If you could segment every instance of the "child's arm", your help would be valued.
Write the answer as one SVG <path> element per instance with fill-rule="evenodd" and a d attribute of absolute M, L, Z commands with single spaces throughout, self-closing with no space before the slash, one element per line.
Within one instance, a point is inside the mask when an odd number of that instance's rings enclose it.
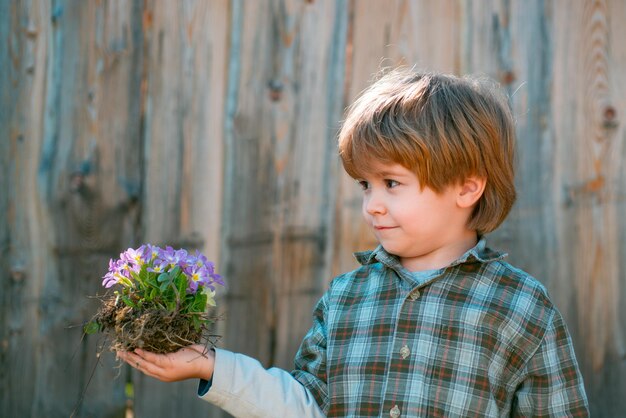
<path fill-rule="evenodd" d="M 582 379 L 575 356 L 572 342 L 564 322 L 559 312 L 556 310 L 541 344 L 523 370 L 523 379 L 515 396 L 514 405 L 511 416 L 560 416 L 589 417 L 588 404 Z"/>
<path fill-rule="evenodd" d="M 295 359 L 295 369 L 291 374 L 281 369 L 273 368 L 267 370 L 257 361 L 246 356 L 222 350 L 216 349 L 214 374 L 211 388 L 202 398 L 220 407 L 235 416 L 274 417 L 324 417 L 329 407 L 326 367 L 326 328 L 327 294 L 318 302 L 313 315 L 314 323 L 302 342 Z"/>
<path fill-rule="evenodd" d="M 286 371 L 275 367 L 266 370 L 257 360 L 244 355 L 220 349 L 216 349 L 215 371 L 211 388 L 201 398 L 223 409 L 236 417 L 281 417 L 320 418 L 325 416 L 309 390 L 299 381 Z"/>
<path fill-rule="evenodd" d="M 219 349 L 207 351 L 205 347 L 200 345 L 193 345 L 173 353 L 162 355 L 139 350 L 132 352 L 118 352 L 118 356 L 132 366 L 145 374 L 166 382 L 171 382 L 196 378 L 214 381 L 211 388 L 202 398 L 236 417 L 271 417 L 282 416 L 289 417 L 316 418 L 325 416 L 310 393 L 302 384 L 286 371 L 277 368 L 265 369 L 258 361 L 247 356 Z"/>

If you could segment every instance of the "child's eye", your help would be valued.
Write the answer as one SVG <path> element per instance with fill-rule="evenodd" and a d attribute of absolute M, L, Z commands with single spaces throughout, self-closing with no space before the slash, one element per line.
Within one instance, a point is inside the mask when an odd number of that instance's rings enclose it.
<path fill-rule="evenodd" d="M 390 179 L 386 179 L 385 182 L 386 187 L 389 188 L 393 188 L 399 185 L 399 182 Z"/>
<path fill-rule="evenodd" d="M 363 191 L 364 190 L 368 190 L 369 188 L 369 183 L 367 181 L 363 180 L 357 180 L 357 182 Z"/>

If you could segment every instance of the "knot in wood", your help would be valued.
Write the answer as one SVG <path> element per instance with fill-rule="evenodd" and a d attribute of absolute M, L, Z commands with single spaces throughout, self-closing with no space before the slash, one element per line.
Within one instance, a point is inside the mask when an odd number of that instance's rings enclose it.
<path fill-rule="evenodd" d="M 278 101 L 282 98 L 282 94 L 284 86 L 282 82 L 280 80 L 276 79 L 271 79 L 268 84 L 270 98 L 273 102 Z"/>
<path fill-rule="evenodd" d="M 22 266 L 15 266 L 10 269 L 10 276 L 13 281 L 17 283 L 21 282 L 25 277 L 26 276 L 24 267 Z"/>
<path fill-rule="evenodd" d="M 70 188 L 71 192 L 75 193 L 81 191 L 85 186 L 85 176 L 80 172 L 75 172 L 70 175 Z"/>
<path fill-rule="evenodd" d="M 606 105 L 603 111 L 603 124 L 605 128 L 613 128 L 617 127 L 618 123 L 616 119 L 617 116 L 615 107 L 610 105 Z"/>
<path fill-rule="evenodd" d="M 503 73 L 501 77 L 502 83 L 508 85 L 512 83 L 516 80 L 516 76 L 513 70 L 508 70 Z"/>

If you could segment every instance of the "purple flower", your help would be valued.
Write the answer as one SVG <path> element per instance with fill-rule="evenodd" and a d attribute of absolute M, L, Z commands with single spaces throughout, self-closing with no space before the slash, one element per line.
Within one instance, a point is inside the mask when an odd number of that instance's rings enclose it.
<path fill-rule="evenodd" d="M 122 284 L 130 284 L 130 280 L 131 276 L 130 272 L 135 271 L 135 267 L 131 265 L 127 262 L 122 260 L 115 260 L 111 259 L 109 262 L 109 271 L 103 277 L 103 281 L 102 283 L 105 288 L 109 288 L 118 283 L 122 282 Z"/>
<path fill-rule="evenodd" d="M 216 274 L 214 264 L 207 259 L 203 254 L 196 250 L 194 254 L 188 257 L 187 262 L 187 266 L 183 269 L 189 280 L 189 284 L 188 293 L 195 293 L 200 286 L 207 287 L 215 291 L 215 284 L 224 285 L 224 282 L 220 275 Z"/>
<path fill-rule="evenodd" d="M 200 253 L 196 250 L 194 254 L 188 256 L 184 263 L 183 271 L 190 277 L 196 269 L 208 264 L 208 260 Z"/>
<path fill-rule="evenodd" d="M 190 256 L 189 259 L 190 264 L 195 264 L 198 266 L 212 266 L 209 268 L 213 269 L 213 263 L 212 263 L 201 253 L 197 250 L 196 250 L 194 254 L 195 255 Z"/>
<path fill-rule="evenodd" d="M 109 264 L 109 271 L 103 276 L 103 280 L 102 284 L 105 288 L 109 288 L 116 284 L 118 282 L 118 278 L 114 276 L 117 271 L 116 262 L 112 259 L 110 259 Z"/>
<path fill-rule="evenodd" d="M 144 265 L 148 272 L 158 274 L 170 271 L 176 267 L 180 268 L 185 275 L 188 283 L 187 292 L 193 294 L 204 287 L 215 291 L 215 285 L 225 285 L 221 276 L 215 273 L 215 265 L 197 250 L 192 255 L 183 249 L 174 250 L 171 246 L 166 246 L 165 249 L 149 244 L 143 244 L 137 249 L 129 248 L 121 254 L 119 259 L 115 260 L 111 259 L 109 263 L 109 270 L 103 277 L 102 285 L 107 288 L 117 284 L 134 288 L 136 280 L 145 280 L 138 275 Z"/>
<path fill-rule="evenodd" d="M 147 271 L 149 272 L 156 273 L 162 273 L 165 271 L 161 264 L 155 264 L 155 265 L 151 267 L 147 267 Z M 168 264 L 164 264 L 166 265 L 162 265 L 165 266 Z"/>
<path fill-rule="evenodd" d="M 156 258 L 160 249 L 159 247 L 151 245 L 152 244 L 142 244 L 137 251 L 141 253 L 141 260 L 145 263 L 149 263 L 154 259 Z"/>
<path fill-rule="evenodd" d="M 163 250 L 161 249 L 154 263 L 155 269 L 157 265 L 159 269 L 164 270 L 166 267 L 173 268 L 178 265 L 183 269 L 185 268 L 187 264 L 186 260 L 188 255 L 186 250 L 182 249 L 178 250 L 174 250 L 172 247 L 168 246 Z"/>
<path fill-rule="evenodd" d="M 120 258 L 118 266 L 121 274 L 130 279 L 131 277 L 130 272 L 139 273 L 147 258 L 150 257 L 150 249 L 142 245 L 139 249 L 135 249 L 129 248 L 124 252 L 120 254 Z"/>
<path fill-rule="evenodd" d="M 176 264 L 182 269 L 188 268 L 190 259 L 187 251 L 183 249 L 180 249 L 176 251 L 176 256 L 178 260 Z"/>
<path fill-rule="evenodd" d="M 121 260 L 127 263 L 139 264 L 141 262 L 142 258 L 141 259 L 142 254 L 140 251 L 130 248 L 129 247 L 126 251 L 120 254 L 120 260 Z"/>
<path fill-rule="evenodd" d="M 195 263 L 189 267 L 188 271 L 187 276 L 189 280 L 189 287 L 190 293 L 195 293 L 199 286 L 207 286 L 210 282 L 210 272 L 207 266 Z"/>
<path fill-rule="evenodd" d="M 212 283 L 222 285 L 220 286 L 225 286 L 225 283 L 221 275 L 217 274 L 211 274 L 212 282 Z"/>

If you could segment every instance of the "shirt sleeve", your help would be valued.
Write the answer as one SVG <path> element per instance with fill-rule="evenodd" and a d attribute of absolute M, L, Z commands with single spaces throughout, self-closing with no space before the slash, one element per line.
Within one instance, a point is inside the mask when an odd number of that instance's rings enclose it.
<path fill-rule="evenodd" d="M 512 412 L 512 416 L 543 417 L 585 417 L 589 417 L 588 404 L 581 374 L 576 360 L 572 342 L 564 322 L 559 312 L 555 310 L 544 337 L 540 345 L 523 370 L 523 378 L 515 395 Z"/>
<path fill-rule="evenodd" d="M 221 408 L 235 417 L 275 417 L 279 416 L 290 417 L 317 418 L 325 416 L 318 406 L 316 401 L 302 384 L 286 371 L 278 368 L 265 369 L 257 360 L 241 354 L 234 353 L 224 350 L 216 349 L 214 373 L 211 386 L 201 398 Z"/>
<path fill-rule="evenodd" d="M 327 386 L 327 370 L 326 366 L 327 354 L 327 330 L 326 326 L 327 304 L 328 293 L 326 293 L 317 304 L 314 310 L 313 317 L 313 325 L 304 338 L 295 358 L 295 368 L 291 373 L 313 396 L 323 412 L 327 413 L 329 406 L 329 400 Z"/>

